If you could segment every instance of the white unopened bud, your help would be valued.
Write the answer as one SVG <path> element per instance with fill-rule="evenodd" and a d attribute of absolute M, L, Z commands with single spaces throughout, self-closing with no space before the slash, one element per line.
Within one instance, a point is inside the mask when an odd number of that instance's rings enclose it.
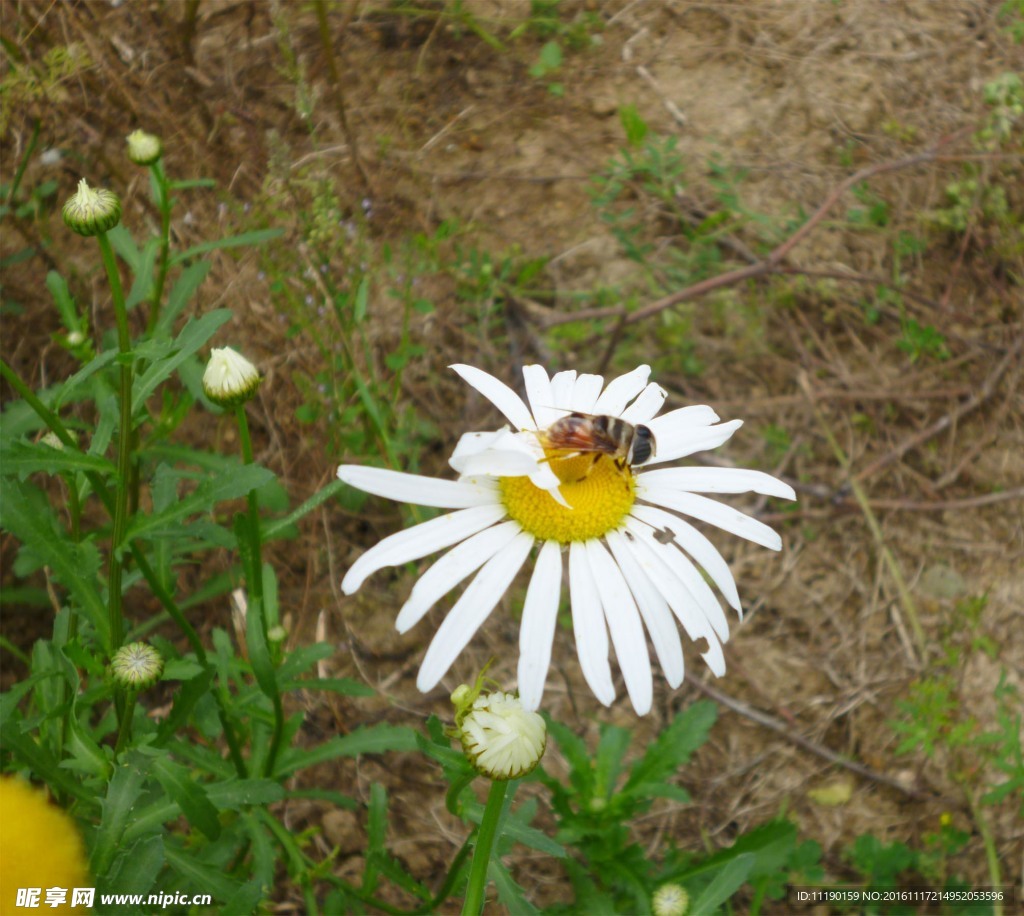
<path fill-rule="evenodd" d="M 162 155 L 163 149 L 161 140 L 156 136 L 137 129 L 127 136 L 128 157 L 137 165 L 148 166 L 158 161 Z"/>
<path fill-rule="evenodd" d="M 63 208 L 62 213 L 65 224 L 75 232 L 88 237 L 104 233 L 118 224 L 121 214 L 121 205 L 117 196 L 107 189 L 91 189 L 83 177 L 79 183 L 76 193 L 68 199 Z"/>
<path fill-rule="evenodd" d="M 203 388 L 206 396 L 218 406 L 230 408 L 240 405 L 254 396 L 261 380 L 259 373 L 254 365 L 238 353 L 228 348 L 212 349 L 210 359 L 203 377 Z"/>
<path fill-rule="evenodd" d="M 85 343 L 86 337 L 82 331 L 78 330 L 73 330 L 67 336 L 66 341 L 69 347 L 78 347 Z"/>
<path fill-rule="evenodd" d="M 464 684 L 452 694 L 452 700 L 457 708 L 455 733 L 462 745 L 468 760 L 479 773 L 495 781 L 515 779 L 526 775 L 536 767 L 544 753 L 546 742 L 546 726 L 543 718 L 534 712 L 526 710 L 515 695 L 503 692 L 479 695 L 470 701 L 471 689 Z"/>
<path fill-rule="evenodd" d="M 655 916 L 685 916 L 689 907 L 689 895 L 683 887 L 677 884 L 671 883 L 662 886 L 655 892 L 652 902 L 652 911 Z"/>

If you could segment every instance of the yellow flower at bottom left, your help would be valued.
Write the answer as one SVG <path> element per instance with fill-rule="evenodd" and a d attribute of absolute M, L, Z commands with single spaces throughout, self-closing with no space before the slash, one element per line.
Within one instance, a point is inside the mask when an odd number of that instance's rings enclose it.
<path fill-rule="evenodd" d="M 5 776 L 0 778 L 0 913 L 15 912 L 20 892 L 39 890 L 37 906 L 49 913 L 83 913 L 87 909 L 81 905 L 70 907 L 73 889 L 92 887 L 88 874 L 84 845 L 73 821 L 68 815 L 48 800 L 44 792 L 37 790 L 20 778 Z M 46 906 L 47 891 L 54 888 L 66 891 L 63 904 L 56 907 Z"/>

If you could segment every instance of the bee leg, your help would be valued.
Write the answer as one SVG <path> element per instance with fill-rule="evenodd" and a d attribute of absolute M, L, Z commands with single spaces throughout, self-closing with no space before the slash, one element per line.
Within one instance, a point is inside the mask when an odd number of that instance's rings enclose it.
<path fill-rule="evenodd" d="M 583 475 L 577 479 L 577 483 L 581 482 L 587 478 L 593 470 L 597 462 L 601 457 L 601 453 L 599 452 L 594 453 L 589 467 Z"/>

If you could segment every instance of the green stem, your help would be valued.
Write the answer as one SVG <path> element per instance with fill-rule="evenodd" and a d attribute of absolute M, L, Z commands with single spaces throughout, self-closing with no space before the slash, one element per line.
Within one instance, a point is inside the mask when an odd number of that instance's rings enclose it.
<path fill-rule="evenodd" d="M 419 914 L 428 914 L 437 912 L 441 906 L 450 895 L 464 863 L 469 854 L 471 847 L 470 841 L 468 837 L 452 861 L 444 881 L 431 901 L 413 912 Z"/>
<path fill-rule="evenodd" d="M 108 570 L 110 637 L 109 651 L 112 655 L 123 643 L 123 618 L 122 587 L 123 562 L 119 553 L 127 526 L 132 434 L 132 375 L 131 346 L 125 301 L 118 268 L 112 247 L 106 233 L 100 233 L 97 237 L 110 284 L 117 326 L 119 350 L 121 354 L 120 377 L 120 420 L 118 438 L 118 485 L 115 494 L 115 505 Z"/>
<path fill-rule="evenodd" d="M 249 600 L 254 612 L 249 618 L 251 626 L 254 618 L 264 645 L 269 649 L 268 635 L 270 626 L 263 588 L 259 506 L 256 490 L 252 489 L 247 496 L 249 519 L 248 529 L 250 541 L 250 553 Z M 273 774 L 277 756 L 282 742 L 285 722 L 283 706 L 279 690 L 275 686 L 270 697 L 274 710 L 274 728 L 263 774 L 269 777 Z M 243 460 L 246 465 L 254 464 L 254 456 L 244 403 L 236 407 L 235 411 L 240 433 Z"/>
<path fill-rule="evenodd" d="M 56 414 L 51 411 L 4 361 L 0 359 L 0 374 L 25 401 L 47 426 L 60 440 L 67 447 L 78 453 L 78 444 Z"/>
<path fill-rule="evenodd" d="M 131 543 L 129 548 L 136 563 L 151 589 L 168 613 L 180 626 L 204 668 L 209 668 L 209 662 L 198 635 L 162 584 L 137 544 Z M 0 359 L 0 374 L 68 448 L 79 452 L 77 443 L 57 415 L 50 411 L 27 385 L 4 361 Z M 247 776 L 247 768 L 242 757 L 238 740 L 233 731 L 227 711 L 228 705 L 225 687 L 221 686 L 216 695 L 219 716 L 229 748 L 230 757 L 241 778 Z M 114 515 L 114 500 L 101 477 L 96 472 L 86 471 L 86 476 L 97 496 L 110 514 Z M 17 652 L 29 667 L 31 660 Z"/>
<path fill-rule="evenodd" d="M 484 813 L 478 832 L 467 889 L 461 916 L 479 916 L 483 907 L 492 847 L 495 839 L 507 789 L 508 781 L 492 781 Z"/>
<path fill-rule="evenodd" d="M 151 335 L 158 323 L 162 297 L 169 266 L 169 240 L 171 209 L 170 202 L 170 187 L 160 159 L 150 167 L 157 195 L 157 203 L 161 217 L 161 229 L 159 255 L 159 261 L 147 326 L 147 333 Z"/>
<path fill-rule="evenodd" d="M 134 691 L 125 691 L 126 697 L 118 731 L 114 754 L 116 758 L 125 748 L 130 738 L 131 732 L 131 723 L 133 716 L 136 700 L 136 696 Z"/>
<path fill-rule="evenodd" d="M 960 779 L 961 786 L 984 846 L 990 882 L 992 886 L 997 887 L 1002 885 L 1001 869 L 994 836 L 980 805 L 976 801 L 973 793 L 965 779 Z M 1002 916 L 1003 912 L 1002 902 L 992 901 L 993 916 Z"/>

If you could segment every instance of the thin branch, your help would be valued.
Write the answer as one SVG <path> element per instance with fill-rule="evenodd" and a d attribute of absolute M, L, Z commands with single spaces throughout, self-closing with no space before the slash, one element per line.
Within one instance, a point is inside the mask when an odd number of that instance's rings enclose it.
<path fill-rule="evenodd" d="M 686 682 L 717 702 L 740 715 L 753 721 L 781 735 L 792 743 L 811 753 L 848 770 L 866 779 L 888 786 L 912 798 L 919 800 L 931 798 L 929 794 L 857 762 L 853 761 L 834 751 L 795 732 L 792 725 L 754 708 L 699 680 L 688 672 L 685 676 Z"/>
<path fill-rule="evenodd" d="M 819 225 L 845 193 L 853 186 L 874 176 L 944 159 L 939 154 L 941 150 L 962 136 L 964 131 L 943 138 L 929 150 L 900 159 L 867 167 L 858 171 L 836 185 L 814 214 L 785 241 L 774 249 L 764 260 L 696 283 L 661 298 L 631 313 L 620 307 L 581 310 L 573 313 L 553 313 L 542 318 L 544 328 L 577 321 L 611 318 L 619 318 L 627 325 L 635 324 L 665 310 L 718 289 L 776 272 L 791 251 Z"/>
<path fill-rule="evenodd" d="M 870 464 L 855 475 L 851 480 L 858 483 L 900 459 L 910 450 L 917 447 L 949 427 L 963 416 L 979 407 L 993 395 L 1000 380 L 1018 356 L 1024 346 L 1024 335 L 1021 335 L 985 380 L 980 389 L 951 411 L 917 433 L 908 437 L 893 449 Z"/>

